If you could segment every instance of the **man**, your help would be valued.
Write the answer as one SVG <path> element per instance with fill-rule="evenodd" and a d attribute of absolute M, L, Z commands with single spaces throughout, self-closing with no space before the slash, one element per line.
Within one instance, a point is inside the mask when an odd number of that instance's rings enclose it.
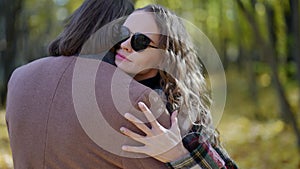
<path fill-rule="evenodd" d="M 80 168 L 103 168 L 107 169 L 122 168 L 166 168 L 166 165 L 152 158 L 133 158 L 128 154 L 122 154 L 119 146 L 128 141 L 125 136 L 111 132 L 118 131 L 122 125 L 138 132 L 136 128 L 125 119 L 120 113 L 132 112 L 139 101 L 150 103 L 149 96 L 154 95 L 152 90 L 134 81 L 124 73 L 117 71 L 115 67 L 99 60 L 77 57 L 83 44 L 93 32 L 112 20 L 132 12 L 133 8 L 132 4 L 126 0 L 86 0 L 73 14 L 64 30 L 54 42 L 49 47 L 51 57 L 42 58 L 16 69 L 12 75 L 8 85 L 7 110 L 6 118 L 15 169 L 26 168 L 49 168 L 53 169 Z M 125 90 L 116 86 L 127 87 L 129 102 L 134 106 L 124 104 L 120 106 L 119 102 L 128 100 L 123 94 L 117 95 Z M 167 114 L 163 113 L 160 117 L 162 123 L 168 128 L 170 121 Z M 91 119 L 100 119 L 109 125 L 98 122 Z M 115 90 L 116 95 L 112 94 L 111 90 Z M 96 102 L 97 106 L 91 104 Z M 120 138 L 124 140 L 114 140 Z M 90 120 L 91 124 L 86 123 Z"/>

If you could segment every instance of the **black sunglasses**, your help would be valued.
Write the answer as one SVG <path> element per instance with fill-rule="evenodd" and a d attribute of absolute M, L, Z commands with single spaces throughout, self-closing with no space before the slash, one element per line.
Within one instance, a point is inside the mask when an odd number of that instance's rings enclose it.
<path fill-rule="evenodd" d="M 140 33 L 137 32 L 132 35 L 131 42 L 130 41 L 132 49 L 137 52 L 140 52 L 149 47 L 153 48 L 158 49 L 158 47 L 150 45 L 151 42 L 154 42 L 151 39 L 144 34 Z M 119 45 L 123 42 L 130 38 L 131 34 L 132 34 L 130 30 L 126 27 L 124 26 L 120 26 L 119 29 L 119 38 L 120 36 L 122 40 L 118 43 Z"/>

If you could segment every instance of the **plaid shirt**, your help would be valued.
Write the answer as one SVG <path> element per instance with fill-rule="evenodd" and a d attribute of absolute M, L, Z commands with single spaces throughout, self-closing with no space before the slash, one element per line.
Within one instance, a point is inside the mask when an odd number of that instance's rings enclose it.
<path fill-rule="evenodd" d="M 195 133 L 191 133 L 183 139 L 184 146 L 185 146 L 190 153 L 186 156 L 176 161 L 170 162 L 166 164 L 170 169 L 225 169 L 238 169 L 238 167 L 234 162 L 229 156 L 227 152 L 221 147 L 217 146 L 213 146 L 207 141 L 199 141 L 200 135 Z"/>

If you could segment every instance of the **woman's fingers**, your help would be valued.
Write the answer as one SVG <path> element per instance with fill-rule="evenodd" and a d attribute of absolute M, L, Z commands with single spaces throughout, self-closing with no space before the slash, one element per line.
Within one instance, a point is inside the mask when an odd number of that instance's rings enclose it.
<path fill-rule="evenodd" d="M 173 112 L 171 116 L 171 126 L 170 130 L 175 133 L 175 134 L 180 135 L 180 131 L 178 123 L 177 114 L 178 116 L 178 111 L 177 110 Z"/>
<path fill-rule="evenodd" d="M 120 130 L 123 134 L 135 140 L 136 141 L 141 142 L 139 143 L 144 143 L 144 138 L 143 140 L 144 136 L 142 136 L 134 132 L 133 132 L 130 130 L 124 127 L 121 127 Z"/>
<path fill-rule="evenodd" d="M 140 147 L 134 146 L 128 146 L 124 145 L 126 146 L 122 146 L 122 150 L 135 153 L 142 153 L 147 154 L 146 150 L 145 152 L 145 147 L 143 146 L 138 146 Z"/>
<path fill-rule="evenodd" d="M 150 110 L 143 102 L 139 102 L 138 105 L 139 107 L 145 115 L 148 120 L 150 123 L 153 129 L 154 128 L 160 128 L 161 125 L 159 124 L 154 116 Z"/>
<path fill-rule="evenodd" d="M 149 135 L 151 135 L 151 129 L 150 129 L 140 120 L 131 114 L 129 113 L 127 113 L 123 116 L 132 123 L 138 128 L 146 134 Z"/>
<path fill-rule="evenodd" d="M 139 135 L 125 128 L 121 128 L 121 132 L 123 129 L 123 133 L 133 139 L 145 145 L 143 146 L 132 146 L 126 145 L 122 146 L 122 150 L 129 152 L 136 153 L 141 153 L 146 154 L 159 160 L 159 161 L 166 162 L 173 161 L 184 155 L 188 154 L 187 150 L 186 150 L 181 141 L 182 140 L 178 123 L 177 116 L 178 112 L 174 111 L 171 116 L 171 129 L 166 129 L 157 122 L 154 117 L 152 113 L 145 104 L 139 103 L 140 108 L 144 113 L 147 118 L 151 123 L 152 127 L 150 130 L 150 134 L 145 136 Z M 140 120 L 129 114 L 126 114 L 125 117 L 131 121 L 135 121 L 132 123 L 139 125 Z M 145 128 L 142 126 L 138 128 Z M 161 127 L 154 127 L 159 126 Z"/>
<path fill-rule="evenodd" d="M 178 126 L 178 118 L 177 120 L 178 111 L 176 110 L 172 113 L 171 118 L 171 128 Z"/>

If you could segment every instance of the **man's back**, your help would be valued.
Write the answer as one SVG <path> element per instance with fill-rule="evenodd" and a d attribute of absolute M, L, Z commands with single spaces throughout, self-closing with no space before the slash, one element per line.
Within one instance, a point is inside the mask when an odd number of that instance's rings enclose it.
<path fill-rule="evenodd" d="M 8 89 L 7 106 L 7 112 L 6 116 L 8 127 L 15 168 L 90 168 L 166 168 L 165 165 L 151 158 L 138 159 L 123 157 L 110 152 L 106 147 L 100 147 L 97 142 L 87 131 L 82 122 L 78 116 L 87 114 L 94 111 L 94 107 L 87 107 L 85 112 L 77 108 L 76 104 L 80 106 L 89 104 L 89 100 L 82 99 L 82 103 L 74 100 L 74 94 L 76 97 L 76 85 L 74 85 L 74 68 L 79 58 L 73 57 L 48 57 L 36 61 L 26 65 L 16 70 L 13 74 L 9 83 Z M 111 65 L 102 62 L 95 74 L 95 98 L 101 112 L 106 121 L 116 132 L 121 126 L 125 126 L 137 131 L 132 125 L 128 123 L 118 111 L 114 103 L 114 99 L 112 95 L 112 81 L 117 82 L 113 80 L 115 68 Z M 152 93 L 150 89 L 143 86 L 136 82 L 131 82 L 129 89 L 130 100 L 134 106 L 139 101 L 143 101 L 147 102 L 149 94 Z M 99 135 L 94 131 L 97 138 L 109 140 L 111 132 L 105 133 L 99 129 Z M 167 115 L 163 114 L 160 119 L 163 124 L 169 127 L 169 120 Z M 122 85 L 121 81 L 130 79 L 128 76 L 124 75 L 118 85 Z M 126 138 L 121 137 L 125 140 L 110 140 L 113 142 L 126 142 Z M 90 92 L 88 89 L 84 95 L 89 96 Z M 79 94 L 76 98 L 84 97 Z M 93 77 L 87 74 L 88 79 Z M 84 84 L 86 78 L 82 78 Z M 120 146 L 116 143 L 116 147 Z"/>

